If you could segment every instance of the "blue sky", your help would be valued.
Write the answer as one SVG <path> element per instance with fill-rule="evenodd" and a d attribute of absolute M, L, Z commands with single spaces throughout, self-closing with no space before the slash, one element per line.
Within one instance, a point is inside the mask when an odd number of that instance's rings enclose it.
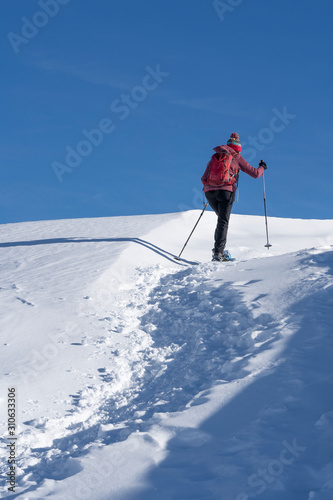
<path fill-rule="evenodd" d="M 2 5 L 0 24 L 3 68 L 0 86 L 2 129 L 0 144 L 1 159 L 0 222 L 175 212 L 202 207 L 200 178 L 215 146 L 226 142 L 231 132 L 239 132 L 245 158 L 255 167 L 262 158 L 269 164 L 265 179 L 269 215 L 278 217 L 332 218 L 332 161 L 329 146 L 333 140 L 332 109 L 332 48 L 331 25 L 333 6 L 330 0 L 293 2 L 285 0 L 141 0 L 18 0 Z M 238 204 L 234 205 L 233 213 L 263 215 L 262 181 L 241 174 Z"/>

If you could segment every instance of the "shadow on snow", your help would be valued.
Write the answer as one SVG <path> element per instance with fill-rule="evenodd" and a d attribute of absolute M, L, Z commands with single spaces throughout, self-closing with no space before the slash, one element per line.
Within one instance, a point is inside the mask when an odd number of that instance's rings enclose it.
<path fill-rule="evenodd" d="M 112 243 L 122 242 L 135 243 L 145 247 L 172 262 L 179 265 L 185 264 L 189 264 L 193 265 L 198 263 L 197 262 L 193 262 L 182 259 L 179 261 L 175 259 L 175 255 L 159 247 L 154 244 L 136 237 L 131 238 L 129 237 L 125 237 L 121 238 L 58 238 L 39 240 L 32 240 L 12 242 L 6 242 L 0 243 L 0 248 L 41 245 L 60 244 L 83 243 L 93 243 L 108 242 Z"/>
<path fill-rule="evenodd" d="M 331 368 L 333 355 L 333 339 L 331 333 L 333 321 L 333 286 L 331 285 L 294 304 L 287 313 L 289 321 L 298 326 L 287 343 L 278 366 L 256 379 L 197 429 L 179 429 L 176 435 L 167 445 L 168 454 L 164 461 L 154 468 L 146 479 L 147 488 L 132 494 L 126 493 L 126 500 L 174 500 L 178 499 L 233 500 L 260 498 L 269 500 L 305 500 L 310 492 L 328 488 L 331 475 L 328 464 L 332 462 L 332 458 L 333 376 Z M 333 274 L 333 252 L 327 252 L 305 258 L 301 264 L 307 266 L 328 267 L 328 274 Z M 208 389 L 218 371 L 210 377 L 199 362 L 197 369 L 198 379 L 203 376 Z M 234 376 L 241 377 L 246 371 L 246 365 L 241 362 Z M 238 298 L 234 295 L 227 306 L 230 313 Z M 178 366 L 179 376 L 186 376 L 186 370 Z M 326 491 L 323 498 L 332 498 L 332 490 Z M 245 349 L 241 345 L 236 356 L 244 354 Z M 289 463 L 279 460 L 281 456 L 288 457 Z M 226 353 L 220 353 L 220 362 L 224 359 Z M 200 363 L 201 353 L 197 352 L 196 357 Z M 171 401 L 166 410 L 172 411 Z M 201 390 L 202 386 L 198 382 L 197 389 Z M 214 341 L 207 339 L 208 345 Z M 190 371 L 194 367 L 190 361 Z M 184 397 L 182 404 L 187 403 Z"/>
<path fill-rule="evenodd" d="M 332 374 L 325 371 L 329 364 L 328 359 L 333 353 L 333 345 L 328 333 L 333 317 L 333 303 L 332 288 L 327 288 L 293 305 L 288 313 L 291 321 L 301 315 L 303 319 L 284 352 L 284 362 L 269 372 L 256 379 L 218 412 L 201 425 L 200 430 L 181 429 L 167 445 L 168 455 L 162 463 L 149 473 L 146 490 L 133 494 L 133 500 L 163 500 L 197 498 L 215 500 L 225 498 L 236 499 L 239 493 L 253 494 L 246 479 L 257 471 L 250 467 L 255 463 L 264 468 L 268 458 L 278 456 L 283 440 L 296 440 L 306 449 L 297 465 L 305 463 L 309 454 L 318 452 L 314 446 L 316 435 L 315 423 L 327 411 L 332 410 L 333 404 L 327 397 L 328 390 L 333 391 Z M 158 360 L 152 361 L 137 392 L 125 407 L 116 409 L 112 405 L 112 399 L 105 402 L 100 410 L 103 417 L 102 423 L 125 423 L 122 429 L 106 432 L 100 440 L 105 446 L 124 439 L 137 430 L 149 431 L 149 420 L 155 413 L 180 411 L 190 405 L 202 404 L 214 385 L 242 378 L 249 374 L 248 360 L 271 347 L 279 338 L 279 325 L 274 318 L 266 314 L 255 317 L 231 284 L 202 278 L 199 268 L 193 267 L 161 278 L 160 284 L 152 290 L 149 311 L 141 319 L 141 328 L 152 336 L 156 348 L 171 347 L 170 358 L 161 365 Z M 46 478 L 63 479 L 81 471 L 77 458 L 87 453 L 87 445 L 99 438 L 99 424 L 54 441 L 52 447 L 62 451 L 62 456 L 50 461 L 43 458 L 37 465 L 29 467 L 24 473 L 32 472 L 36 485 L 24 491 L 34 491 Z M 306 266 L 311 259 L 314 265 L 333 268 L 332 251 L 303 259 Z M 272 485 L 268 484 L 265 499 L 281 499 L 281 491 L 275 497 Z M 290 480 L 295 490 L 294 467 L 284 473 L 284 481 Z M 250 334 L 255 330 L 260 332 L 261 344 L 257 348 Z M 297 500 L 303 498 L 293 490 L 294 497 L 283 492 L 283 500 Z M 136 411 L 143 411 L 141 424 L 133 421 Z M 131 239 L 108 239 L 104 241 L 134 241 Z M 100 377 L 105 384 L 107 374 L 101 373 Z M 52 448 L 37 450 L 43 454 Z M 236 460 L 237 466 L 233 469 L 232 463 Z M 306 405 L 313 400 L 311 408 Z"/>

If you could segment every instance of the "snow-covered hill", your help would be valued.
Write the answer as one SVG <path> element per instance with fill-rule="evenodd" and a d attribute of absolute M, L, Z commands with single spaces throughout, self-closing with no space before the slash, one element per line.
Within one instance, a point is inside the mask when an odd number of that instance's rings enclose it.
<path fill-rule="evenodd" d="M 328 500 L 333 498 L 333 340 L 333 221 L 269 219 L 271 250 L 266 249 L 263 217 L 232 215 L 228 247 L 237 261 L 223 264 L 210 262 L 215 215 L 206 212 L 179 263 L 175 259 L 201 211 L 191 211 L 177 214 L 8 224 L 1 226 L 0 250 L 1 344 L 1 457 L 2 497 L 29 499 L 150 500 L 246 500 L 255 498 L 269 500 Z M 16 423 L 15 435 L 8 435 L 8 389 L 15 389 Z M 14 494 L 8 491 L 10 472 L 17 482 Z M 10 452 L 17 460 L 10 471 Z"/>

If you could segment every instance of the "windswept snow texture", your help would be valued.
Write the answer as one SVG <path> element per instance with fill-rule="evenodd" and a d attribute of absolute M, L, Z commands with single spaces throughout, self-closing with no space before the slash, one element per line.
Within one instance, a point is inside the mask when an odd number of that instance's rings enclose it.
<path fill-rule="evenodd" d="M 184 252 L 182 262 L 174 259 L 201 212 L 192 211 L 179 214 L 40 222 L 2 225 L 0 246 L 1 348 L 1 498 L 69 500 L 250 500 L 331 500 L 333 496 L 333 251 L 333 221 L 317 221 L 269 219 L 271 249 L 265 249 L 265 221 L 260 217 L 232 215 L 228 248 L 237 261 L 226 263 L 210 263 L 215 214 L 206 213 Z M 8 491 L 9 455 L 7 421 L 7 388 L 16 388 L 17 400 L 15 492 Z"/>

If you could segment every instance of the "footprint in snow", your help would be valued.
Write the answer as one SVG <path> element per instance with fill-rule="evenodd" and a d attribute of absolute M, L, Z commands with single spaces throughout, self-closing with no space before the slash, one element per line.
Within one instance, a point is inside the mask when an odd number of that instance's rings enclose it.
<path fill-rule="evenodd" d="M 36 307 L 34 306 L 36 305 L 20 297 L 16 297 L 16 299 L 22 302 L 22 303 L 32 307 Z"/>

